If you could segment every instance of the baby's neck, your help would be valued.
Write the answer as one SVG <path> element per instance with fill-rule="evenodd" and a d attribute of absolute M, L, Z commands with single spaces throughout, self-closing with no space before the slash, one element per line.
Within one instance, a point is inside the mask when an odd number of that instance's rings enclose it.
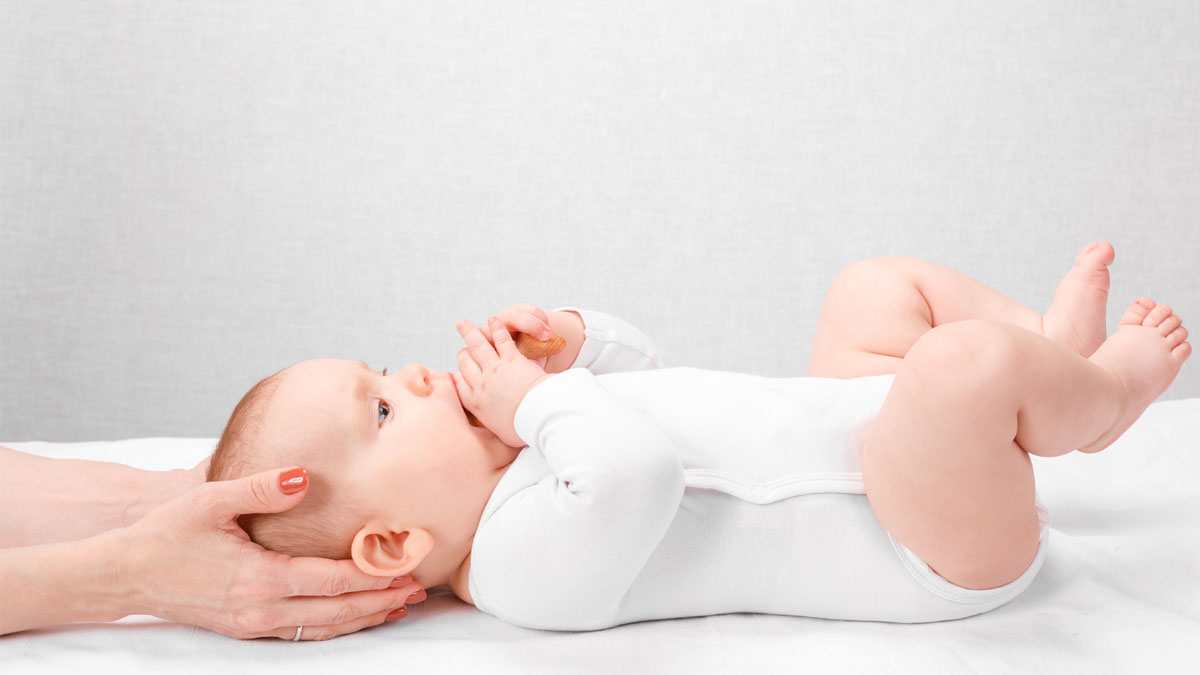
<path fill-rule="evenodd" d="M 475 533 L 487 502 L 510 465 L 523 448 L 508 446 L 485 427 L 474 428 L 479 442 L 487 448 L 483 456 L 494 462 L 485 472 L 478 491 L 470 490 L 476 497 L 476 508 L 470 524 L 470 537 L 464 541 L 454 542 L 443 548 L 442 553 L 446 558 L 437 562 L 428 560 L 420 567 L 426 567 L 426 574 L 419 568 L 413 572 L 413 578 L 426 589 L 445 584 L 463 601 L 473 605 L 474 603 L 469 591 L 469 575 L 471 563 L 471 550 Z"/>
<path fill-rule="evenodd" d="M 440 586 L 447 586 L 460 598 L 468 602 L 470 597 L 468 586 L 471 547 L 469 542 L 464 545 L 443 545 L 442 549 L 437 548 L 415 569 L 411 573 L 413 580 L 427 590 Z"/>
<path fill-rule="evenodd" d="M 452 573 L 448 581 L 448 585 L 457 597 L 469 604 L 475 605 L 469 591 L 468 583 L 471 560 L 471 556 L 469 552 L 467 556 L 460 567 Z"/>

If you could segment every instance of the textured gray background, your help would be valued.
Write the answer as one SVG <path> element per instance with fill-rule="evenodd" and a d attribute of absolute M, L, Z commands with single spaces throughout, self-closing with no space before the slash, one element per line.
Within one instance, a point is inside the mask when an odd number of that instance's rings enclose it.
<path fill-rule="evenodd" d="M 1117 247 L 1109 325 L 1138 294 L 1169 302 L 1194 329 L 1200 316 L 1195 267 L 1200 259 L 1200 2 L 744 2 L 199 3 L 0 1 L 0 439 L 66 441 L 152 436 L 216 436 L 240 395 L 258 379 L 293 362 L 319 355 L 358 359 L 395 369 L 416 360 L 438 370 L 455 368 L 458 317 L 479 321 L 511 303 L 576 304 L 620 315 L 645 330 L 662 347 L 667 363 L 790 377 L 804 374 L 815 321 L 830 278 L 850 261 L 889 252 L 917 256 L 962 270 L 1041 312 L 1081 246 L 1105 238 Z M 1163 399 L 1200 396 L 1200 372 L 1193 358 Z"/>

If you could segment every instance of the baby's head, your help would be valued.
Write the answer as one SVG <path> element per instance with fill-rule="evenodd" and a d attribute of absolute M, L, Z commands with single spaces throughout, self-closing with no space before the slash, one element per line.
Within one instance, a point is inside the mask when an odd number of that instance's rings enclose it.
<path fill-rule="evenodd" d="M 428 587 L 446 582 L 444 578 L 467 556 L 482 510 L 500 476 L 519 450 L 503 443 L 489 429 L 470 425 L 450 373 L 431 373 L 416 363 L 390 375 L 372 370 L 360 360 L 312 359 L 289 366 L 257 383 L 239 401 L 221 435 L 209 467 L 207 480 L 228 480 L 279 467 L 304 466 L 309 473 L 309 486 L 302 503 L 283 513 L 244 515 L 238 521 L 254 541 L 266 548 L 293 556 L 317 556 L 338 559 L 353 558 L 360 570 L 382 576 L 408 574 L 421 565 L 414 578 Z"/>

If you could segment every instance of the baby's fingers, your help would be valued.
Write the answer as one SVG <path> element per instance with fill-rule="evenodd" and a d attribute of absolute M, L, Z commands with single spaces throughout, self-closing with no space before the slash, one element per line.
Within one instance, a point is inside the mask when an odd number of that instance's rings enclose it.
<path fill-rule="evenodd" d="M 518 351 L 508 331 L 499 319 L 493 317 L 488 319 L 488 327 L 491 329 L 496 351 L 501 358 L 514 355 L 519 357 L 524 358 L 522 354 Z"/>
<path fill-rule="evenodd" d="M 551 330 L 549 322 L 544 313 L 533 305 L 523 304 L 504 310 L 497 316 L 509 331 L 524 333 L 543 340 L 547 338 Z"/>
<path fill-rule="evenodd" d="M 467 319 L 461 319 L 456 326 L 465 341 L 472 358 L 482 368 L 486 368 L 492 363 L 498 360 L 497 350 L 489 343 L 484 334 Z"/>
<path fill-rule="evenodd" d="M 460 397 L 464 403 L 473 404 L 474 396 L 474 390 L 483 374 L 481 370 L 465 348 L 458 352 L 459 372 L 458 370 L 456 380 Z"/>

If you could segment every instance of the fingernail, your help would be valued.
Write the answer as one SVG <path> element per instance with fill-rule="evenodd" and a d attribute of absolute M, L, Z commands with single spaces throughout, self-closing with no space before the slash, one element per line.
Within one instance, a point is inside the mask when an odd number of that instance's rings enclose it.
<path fill-rule="evenodd" d="M 385 621 L 393 621 L 406 616 L 407 614 L 407 608 L 403 606 L 393 611 L 386 616 Z"/>
<path fill-rule="evenodd" d="M 406 602 L 409 603 L 417 603 L 422 601 L 426 599 L 427 595 L 425 590 L 421 589 L 411 594 L 408 598 Z"/>
<path fill-rule="evenodd" d="M 286 495 L 291 495 L 301 491 L 306 487 L 307 481 L 307 471 L 303 468 L 296 468 L 285 472 L 280 475 L 279 483 L 281 491 Z"/>
<path fill-rule="evenodd" d="M 409 575 L 401 575 L 403 576 L 397 577 L 390 582 L 389 588 L 397 588 L 408 584 L 412 582 L 412 577 Z"/>
<path fill-rule="evenodd" d="M 547 329 L 542 332 L 541 337 L 542 340 L 548 340 L 551 336 L 552 332 L 548 329 Z"/>

